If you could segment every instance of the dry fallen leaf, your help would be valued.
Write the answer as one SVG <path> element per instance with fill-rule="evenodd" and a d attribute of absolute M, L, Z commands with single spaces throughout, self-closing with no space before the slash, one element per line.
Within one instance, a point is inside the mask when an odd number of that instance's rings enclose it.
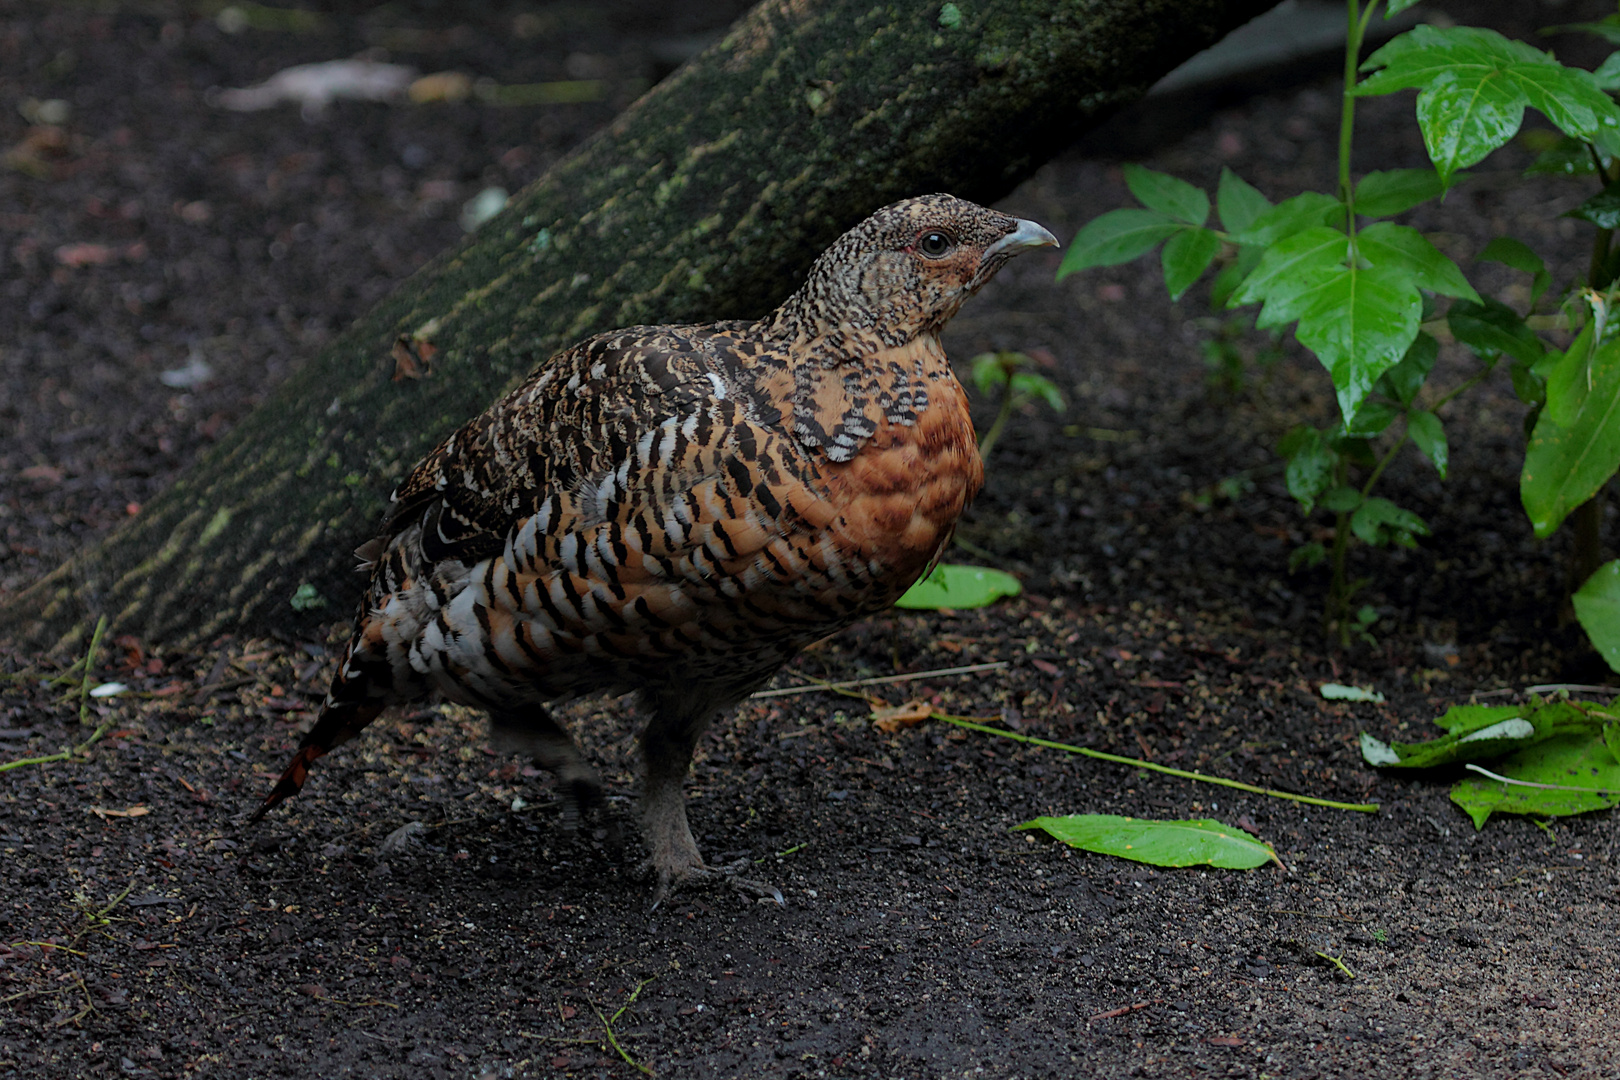
<path fill-rule="evenodd" d="M 149 807 L 143 804 L 138 804 L 127 809 L 120 810 L 94 806 L 88 808 L 90 812 L 105 820 L 112 818 L 131 818 L 145 816 L 150 813 Z"/>
<path fill-rule="evenodd" d="M 874 706 L 871 715 L 875 728 L 886 734 L 893 734 L 905 727 L 909 727 L 928 719 L 932 712 L 932 706 L 923 699 L 919 698 L 896 706 Z"/>

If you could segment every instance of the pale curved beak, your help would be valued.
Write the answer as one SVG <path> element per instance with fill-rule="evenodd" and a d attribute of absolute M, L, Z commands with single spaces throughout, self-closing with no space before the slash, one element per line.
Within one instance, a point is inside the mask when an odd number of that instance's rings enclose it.
<path fill-rule="evenodd" d="M 1038 223 L 1023 219 L 1015 219 L 1017 225 L 1013 231 L 992 244 L 985 250 L 984 259 L 987 261 L 998 256 L 1010 257 L 1028 249 L 1048 246 L 1059 247 L 1059 242 L 1053 234 Z"/>

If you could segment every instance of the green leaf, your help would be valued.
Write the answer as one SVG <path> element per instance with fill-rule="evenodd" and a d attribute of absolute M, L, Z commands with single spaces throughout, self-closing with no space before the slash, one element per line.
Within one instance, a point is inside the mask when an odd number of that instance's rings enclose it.
<path fill-rule="evenodd" d="M 1607 185 L 1602 191 L 1590 197 L 1577 207 L 1567 212 L 1564 216 L 1585 220 L 1603 229 L 1611 230 L 1620 227 L 1620 183 Z"/>
<path fill-rule="evenodd" d="M 1290 574 L 1297 572 L 1302 567 L 1314 567 L 1324 562 L 1327 556 L 1326 548 L 1319 542 L 1312 541 L 1295 548 L 1290 554 L 1288 562 L 1288 569 Z"/>
<path fill-rule="evenodd" d="M 1195 226 L 1202 226 L 1207 219 L 1210 207 L 1209 198 L 1203 190 L 1179 178 L 1134 164 L 1125 164 L 1123 171 L 1129 189 L 1143 205 L 1179 221 Z"/>
<path fill-rule="evenodd" d="M 1217 191 L 1216 203 L 1218 215 L 1225 231 L 1234 234 L 1239 233 L 1249 228 L 1259 216 L 1272 208 L 1270 201 L 1254 187 L 1240 177 L 1229 168 L 1223 167 Z"/>
<path fill-rule="evenodd" d="M 1281 325 L 1296 319 L 1312 305 L 1314 292 L 1337 271 L 1344 268 L 1350 244 L 1343 232 L 1324 226 L 1313 226 L 1288 236 L 1267 248 L 1257 267 L 1233 294 L 1229 307 L 1263 301 L 1263 307 L 1256 324 L 1260 329 Z"/>
<path fill-rule="evenodd" d="M 1333 197 L 1319 192 L 1308 191 L 1285 200 L 1258 214 L 1243 228 L 1233 234 L 1232 238 L 1236 243 L 1266 247 L 1306 229 L 1343 221 L 1343 204 Z"/>
<path fill-rule="evenodd" d="M 1392 543 L 1408 547 L 1415 547 L 1414 535 L 1428 535 L 1431 530 L 1419 516 L 1381 497 L 1370 497 L 1365 500 L 1352 516 L 1350 524 L 1353 533 L 1366 544 L 1377 546 Z"/>
<path fill-rule="evenodd" d="M 1374 72 L 1355 89 L 1356 95 L 1380 95 L 1403 89 L 1419 89 L 1417 113 L 1431 159 L 1447 184 L 1455 170 L 1471 165 L 1510 140 L 1520 127 L 1525 106 L 1536 108 L 1566 135 L 1589 140 L 1620 127 L 1620 112 L 1589 71 L 1565 67 L 1547 53 L 1481 28 L 1421 25 L 1387 43 L 1364 62 L 1363 70 Z"/>
<path fill-rule="evenodd" d="M 1337 456 L 1325 443 L 1318 429 L 1302 425 L 1292 430 L 1281 442 L 1278 453 L 1286 460 L 1285 478 L 1288 490 L 1301 504 L 1304 512 L 1310 513 L 1321 495 L 1332 485 L 1338 461 Z"/>
<path fill-rule="evenodd" d="M 1477 261 L 1494 261 L 1532 275 L 1531 308 L 1550 284 L 1551 279 L 1540 256 L 1522 242 L 1510 237 L 1494 237 L 1477 256 Z"/>
<path fill-rule="evenodd" d="M 1395 407 L 1378 401 L 1371 401 L 1363 404 L 1355 416 L 1353 422 L 1346 424 L 1346 435 L 1356 438 L 1372 438 L 1383 432 L 1402 412 Z"/>
<path fill-rule="evenodd" d="M 1591 363 L 1595 358 L 1591 343 L 1596 319 L 1589 320 L 1578 339 L 1554 361 L 1545 366 L 1546 414 L 1552 423 L 1565 428 L 1573 425 L 1586 398 L 1592 382 Z"/>
<path fill-rule="evenodd" d="M 1022 590 L 1021 582 L 1011 575 L 994 569 L 956 564 L 939 564 L 931 574 L 915 583 L 894 605 L 899 608 L 915 610 L 967 609 L 985 606 L 1002 597 L 1018 596 Z"/>
<path fill-rule="evenodd" d="M 1443 194 L 1446 188 L 1437 172 L 1432 169 L 1403 169 L 1369 173 L 1356 184 L 1354 192 L 1354 204 L 1358 214 L 1373 218 L 1393 216 Z"/>
<path fill-rule="evenodd" d="M 1347 266 L 1348 238 L 1335 229 L 1317 225 L 1289 236 L 1269 247 L 1257 268 L 1230 298 L 1231 306 L 1264 300 L 1256 325 L 1263 328 L 1297 319 L 1296 338 L 1316 355 L 1332 377 L 1343 416 L 1352 421 L 1364 398 L 1385 370 L 1395 365 L 1415 340 L 1420 322 L 1423 298 L 1414 286 L 1414 276 L 1450 287 L 1443 267 L 1435 264 L 1394 225 L 1380 224 L 1363 231 L 1374 235 L 1367 248 L 1379 258 L 1379 265 Z"/>
<path fill-rule="evenodd" d="M 1418 95 L 1417 116 L 1427 149 L 1443 182 L 1449 185 L 1454 173 L 1476 163 L 1512 139 L 1522 125 L 1525 102 L 1513 87 L 1489 82 L 1466 82 L 1455 73 L 1448 71 Z"/>
<path fill-rule="evenodd" d="M 1216 232 L 1202 228 L 1187 228 L 1173 235 L 1164 245 L 1161 256 L 1166 287 L 1172 301 L 1177 300 L 1204 272 L 1220 250 L 1221 240 Z"/>
<path fill-rule="evenodd" d="M 1346 424 L 1353 421 L 1367 393 L 1387 369 L 1397 364 L 1419 333 L 1422 298 L 1402 271 L 1374 266 L 1369 268 L 1345 268 L 1322 282 L 1313 297 L 1311 305 L 1300 317 L 1295 337 L 1314 353 L 1331 375 Z"/>
<path fill-rule="evenodd" d="M 1613 671 L 1620 672 L 1620 560 L 1613 560 L 1601 566 L 1572 597 L 1577 618 L 1595 647 Z"/>
<path fill-rule="evenodd" d="M 1377 222 L 1360 231 L 1355 242 L 1357 252 L 1373 266 L 1398 270 L 1406 274 L 1415 286 L 1440 294 L 1479 302 L 1480 298 L 1455 263 L 1436 248 L 1414 228 L 1387 222 Z"/>
<path fill-rule="evenodd" d="M 1037 373 L 1025 371 L 1013 373 L 1009 381 L 1009 388 L 1013 394 L 1041 400 L 1055 412 L 1062 413 L 1066 408 L 1066 403 L 1061 394 L 1051 380 Z"/>
<path fill-rule="evenodd" d="M 1385 19 L 1388 19 L 1398 14 L 1415 5 L 1420 0 L 1389 0 L 1385 13 Z"/>
<path fill-rule="evenodd" d="M 1593 71 L 1593 78 L 1597 85 L 1604 90 L 1612 92 L 1620 88 L 1620 51 L 1612 54 L 1600 64 L 1598 68 Z M 1620 31 L 1620 26 L 1612 28 Z"/>
<path fill-rule="evenodd" d="M 1002 361 L 1002 354 L 997 352 L 984 352 L 973 357 L 970 361 L 971 378 L 980 394 L 986 397 L 996 396 L 996 392 L 1005 388 L 1009 379 L 1009 371 Z"/>
<path fill-rule="evenodd" d="M 1391 222 L 1374 222 L 1356 234 L 1356 251 L 1373 266 L 1400 271 L 1416 286 L 1444 296 L 1460 296 L 1465 300 L 1479 301 L 1479 296 L 1458 267 L 1411 225 L 1397 225 Z"/>
<path fill-rule="evenodd" d="M 1479 303 L 1464 301 L 1453 304 L 1447 316 L 1447 322 L 1455 338 L 1486 361 L 1493 361 L 1504 353 L 1523 363 L 1534 364 L 1545 353 L 1545 345 L 1513 309 L 1492 298 L 1485 298 Z"/>
<path fill-rule="evenodd" d="M 1454 706 L 1435 723 L 1447 732 L 1444 736 L 1421 743 L 1385 743 L 1364 732 L 1360 737 L 1364 759 L 1380 767 L 1429 768 L 1469 761 L 1483 762 L 1559 736 L 1600 733 L 1606 718 L 1592 713 L 1598 707 L 1563 701 L 1536 702 L 1526 705 L 1490 706 L 1476 705 Z"/>
<path fill-rule="evenodd" d="M 1615 21 L 1617 17 L 1611 15 L 1600 21 L 1557 25 L 1544 28 L 1539 33 L 1549 35 L 1578 32 L 1593 34 L 1613 44 L 1620 44 L 1620 22 Z"/>
<path fill-rule="evenodd" d="M 1384 373 L 1375 389 L 1404 405 L 1410 405 L 1431 371 L 1438 356 L 1438 341 L 1429 334 L 1420 332 L 1399 363 Z"/>
<path fill-rule="evenodd" d="M 1319 692 L 1324 699 L 1368 703 L 1385 703 L 1385 696 L 1373 689 L 1350 685 L 1330 683 L 1319 686 Z"/>
<path fill-rule="evenodd" d="M 1214 820 L 1154 821 L 1114 815 L 1083 814 L 1060 817 L 1043 816 L 1014 827 L 1018 830 L 1039 829 L 1070 846 L 1095 853 L 1106 854 L 1158 866 L 1175 867 L 1206 865 L 1231 869 L 1251 869 L 1278 860 L 1270 847 L 1245 831 Z"/>
<path fill-rule="evenodd" d="M 1358 508 L 1363 503 L 1363 496 L 1359 490 L 1349 485 L 1340 485 L 1329 490 L 1322 496 L 1321 501 L 1324 508 L 1337 513 L 1348 513 Z"/>
<path fill-rule="evenodd" d="M 1252 245 L 1243 245 L 1238 248 L 1237 257 L 1221 268 L 1211 282 L 1210 301 L 1212 309 L 1220 310 L 1228 306 L 1233 292 L 1257 266 L 1263 254 L 1263 249 Z"/>
<path fill-rule="evenodd" d="M 1595 173 L 1597 169 L 1587 142 L 1558 134 L 1545 132 L 1555 137 L 1551 145 L 1540 149 L 1537 159 L 1526 171 L 1526 175 L 1586 176 Z M 1521 138 L 1527 141 L 1531 132 L 1527 132 Z"/>
<path fill-rule="evenodd" d="M 1554 817 L 1606 809 L 1620 804 L 1620 763 L 1598 734 L 1575 734 L 1552 738 L 1516 752 L 1495 765 L 1491 771 L 1522 783 L 1514 784 L 1483 777 L 1463 779 L 1451 790 L 1451 799 L 1469 814 L 1477 828 L 1482 828 L 1492 813 L 1512 813 Z"/>
<path fill-rule="evenodd" d="M 1099 266 L 1120 264 L 1139 257 L 1161 241 L 1180 231 L 1183 227 L 1164 215 L 1152 210 L 1122 209 L 1106 213 L 1086 224 L 1075 237 L 1056 274 L 1056 279 L 1060 280 L 1074 272 Z"/>
<path fill-rule="evenodd" d="M 1409 413 L 1407 418 L 1408 432 L 1416 446 L 1433 463 L 1442 479 L 1446 477 L 1449 459 L 1448 443 L 1441 420 L 1433 412 L 1418 410 Z"/>
<path fill-rule="evenodd" d="M 1569 424 L 1561 425 L 1553 420 L 1552 387 L 1549 379 L 1549 406 L 1538 418 L 1526 452 L 1520 479 L 1521 499 L 1538 539 L 1550 536 L 1572 510 L 1592 497 L 1620 467 L 1620 338 L 1599 345 L 1587 364 L 1585 393 Z"/>

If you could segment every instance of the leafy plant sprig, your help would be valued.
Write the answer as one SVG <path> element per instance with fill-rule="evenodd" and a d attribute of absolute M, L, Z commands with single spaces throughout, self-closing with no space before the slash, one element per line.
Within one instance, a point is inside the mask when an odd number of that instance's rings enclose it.
<path fill-rule="evenodd" d="M 1001 350 L 977 354 L 970 362 L 971 377 L 978 391 L 988 398 L 1000 397 L 1000 406 L 996 417 L 989 428 L 980 436 L 978 445 L 981 457 L 987 460 L 1014 412 L 1033 401 L 1042 401 L 1055 412 L 1061 414 L 1067 406 L 1059 390 L 1048 378 L 1031 370 L 1036 364 L 1027 354 L 1017 351 Z"/>
<path fill-rule="evenodd" d="M 1608 92 L 1620 87 L 1620 51 L 1592 73 L 1560 64 L 1552 55 L 1483 28 L 1420 26 L 1393 39 L 1358 65 L 1361 45 L 1380 0 L 1346 0 L 1348 15 L 1336 193 L 1305 192 L 1274 204 L 1229 169 L 1223 169 L 1213 202 L 1220 228 L 1211 227 L 1209 194 L 1177 178 L 1135 166 L 1125 167 L 1125 180 L 1142 207 L 1105 213 L 1080 230 L 1058 271 L 1059 279 L 1083 269 L 1129 261 L 1159 246 L 1166 289 L 1174 300 L 1215 265 L 1211 294 L 1216 307 L 1259 305 L 1258 328 L 1286 327 L 1323 364 L 1333 383 L 1341 420 L 1328 428 L 1297 427 L 1281 442 L 1288 489 L 1308 515 L 1321 506 L 1335 515 L 1331 547 L 1309 542 L 1292 553 L 1291 569 L 1328 562 L 1331 575 L 1323 623 L 1342 643 L 1365 637 L 1378 612 L 1366 604 L 1352 614 L 1353 595 L 1367 582 L 1347 575 L 1351 544 L 1412 546 L 1430 530 L 1420 516 L 1372 493 L 1387 468 L 1408 441 L 1445 477 L 1450 452 L 1439 410 L 1502 366 L 1532 414 L 1520 496 L 1537 535 L 1547 537 L 1572 513 L 1577 515 L 1577 615 L 1610 664 L 1620 664 L 1620 568 L 1597 575 L 1595 497 L 1620 466 L 1620 339 L 1611 320 L 1620 256 L 1610 241 L 1620 221 L 1620 111 Z M 1541 112 L 1561 133 L 1531 171 L 1598 178 L 1603 189 L 1571 214 L 1599 227 L 1586 284 L 1560 318 L 1537 317 L 1479 295 L 1456 264 L 1413 228 L 1386 220 L 1442 195 L 1474 165 L 1517 135 L 1527 107 Z M 1350 166 L 1357 98 L 1417 89 L 1417 119 L 1434 168 L 1371 172 L 1353 181 Z M 1479 368 L 1448 392 L 1424 391 L 1439 351 L 1435 333 L 1447 333 L 1475 353 Z M 1532 311 L 1552 281 L 1541 259 L 1516 239 L 1494 239 L 1477 257 L 1529 273 Z M 1563 351 L 1549 345 L 1536 330 L 1581 329 Z M 1584 27 L 1620 44 L 1620 14 Z M 1416 0 L 1389 0 L 1385 17 L 1412 7 Z"/>

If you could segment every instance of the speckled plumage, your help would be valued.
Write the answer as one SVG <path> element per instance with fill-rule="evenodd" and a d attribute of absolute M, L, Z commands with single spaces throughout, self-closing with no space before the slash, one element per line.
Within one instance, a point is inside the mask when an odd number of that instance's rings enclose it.
<path fill-rule="evenodd" d="M 600 791 L 594 774 L 543 706 L 581 693 L 638 691 L 653 713 L 642 740 L 648 775 L 642 817 L 660 895 L 671 881 L 705 869 L 686 822 L 681 790 L 695 740 L 715 714 L 753 691 L 802 647 L 891 604 L 938 556 L 983 477 L 965 397 L 944 356 L 937 334 L 962 303 L 1017 250 L 1056 242 L 1042 228 L 943 194 L 886 206 L 838 240 L 813 266 L 803 287 L 761 321 L 629 328 L 593 337 L 548 359 L 528 381 L 441 443 L 401 484 L 382 534 L 361 550 L 372 576 L 353 636 L 317 722 L 258 815 L 299 789 L 311 761 L 358 733 L 384 706 L 433 694 L 490 710 L 495 733 L 553 770 L 574 802 L 589 803 Z"/>

